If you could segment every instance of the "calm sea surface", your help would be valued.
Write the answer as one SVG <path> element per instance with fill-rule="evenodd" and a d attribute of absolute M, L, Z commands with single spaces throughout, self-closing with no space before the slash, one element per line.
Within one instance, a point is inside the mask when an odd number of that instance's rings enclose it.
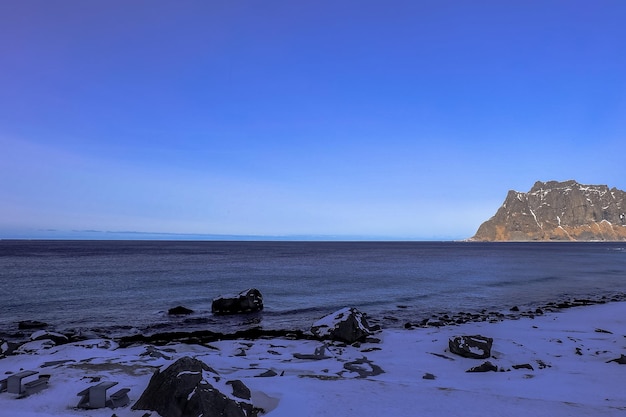
<path fill-rule="evenodd" d="M 258 325 L 270 329 L 306 329 L 319 317 L 345 306 L 355 306 L 388 326 L 401 326 L 405 321 L 422 319 L 438 312 L 477 311 L 483 309 L 505 310 L 514 305 L 531 306 L 572 297 L 608 295 L 626 291 L 626 243 L 535 243 L 399 242 L 204 242 L 122 241 L 0 241 L 0 333 L 15 333 L 20 320 L 43 320 L 59 331 L 96 329 L 115 335 L 137 331 L 199 330 L 227 331 L 247 325 Z M 211 300 L 218 295 L 235 293 L 250 287 L 257 287 L 264 296 L 265 310 L 256 316 L 212 317 Z M 167 310 L 178 305 L 193 309 L 196 313 L 186 317 L 167 317 Z M 381 319 L 394 316 L 398 321 Z"/>

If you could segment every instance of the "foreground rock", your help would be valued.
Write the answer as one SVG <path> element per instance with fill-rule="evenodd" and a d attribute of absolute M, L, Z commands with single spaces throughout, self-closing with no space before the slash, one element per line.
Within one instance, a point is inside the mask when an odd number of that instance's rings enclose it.
<path fill-rule="evenodd" d="M 485 359 L 491 357 L 491 350 L 493 339 L 479 335 L 475 335 L 471 336 L 459 336 L 449 339 L 449 350 L 453 353 L 467 358 L 478 359 Z"/>
<path fill-rule="evenodd" d="M 218 315 L 249 313 L 263 310 L 263 297 L 259 290 L 252 288 L 243 291 L 236 295 L 232 296 L 220 296 L 214 299 L 212 303 L 212 313 Z"/>
<path fill-rule="evenodd" d="M 614 188 L 610 189 L 605 185 L 582 185 L 573 180 L 562 182 L 553 181 L 545 182 L 536 182 L 529 192 L 525 193 L 511 190 L 502 205 L 493 217 L 481 225 L 472 240 L 485 241 L 573 240 L 580 241 L 626 241 L 626 192 Z"/>
<path fill-rule="evenodd" d="M 363 339 L 372 334 L 364 314 L 355 308 L 346 307 L 322 318 L 313 324 L 311 331 L 315 336 L 321 339 L 327 339 L 345 342 L 350 344 Z"/>
<path fill-rule="evenodd" d="M 495 372 L 499 371 L 498 370 L 497 366 L 496 366 L 489 361 L 485 362 L 479 366 L 470 368 L 465 372 L 472 373 Z"/>
<path fill-rule="evenodd" d="M 163 417 L 244 417 L 257 416 L 261 410 L 254 407 L 249 401 L 249 389 L 240 381 L 231 381 L 225 382 L 216 372 L 203 362 L 189 357 L 183 357 L 175 362 L 162 372 L 157 371 L 151 379 L 146 389 L 132 408 L 136 410 L 149 410 L 157 412 Z"/>

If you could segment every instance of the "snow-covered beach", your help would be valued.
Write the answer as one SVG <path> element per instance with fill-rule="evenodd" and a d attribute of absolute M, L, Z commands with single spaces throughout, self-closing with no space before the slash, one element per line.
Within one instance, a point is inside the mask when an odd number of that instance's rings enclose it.
<path fill-rule="evenodd" d="M 179 358 L 189 356 L 203 361 L 227 380 L 240 380 L 251 389 L 253 406 L 265 409 L 267 416 L 379 416 L 388 414 L 424 416 L 454 415 L 475 416 L 575 416 L 622 415 L 626 410 L 626 366 L 613 361 L 626 353 L 626 301 L 573 308 L 536 317 L 496 322 L 474 322 L 453 326 L 384 330 L 373 335 L 381 342 L 371 341 L 353 345 L 326 342 L 325 359 L 318 360 L 307 358 L 323 345 L 321 341 L 284 338 L 216 341 L 205 346 L 176 343 L 164 346 L 138 345 L 122 348 L 113 341 L 98 339 L 54 346 L 49 342 L 37 341 L 24 344 L 16 354 L 0 359 L 0 380 L 22 370 L 31 370 L 50 376 L 48 388 L 24 398 L 6 391 L 0 394 L 0 414 L 14 417 L 67 416 L 143 416 L 147 411 L 130 409 L 146 388 L 154 370 L 164 369 Z M 107 408 L 88 410 L 76 408 L 80 398 L 77 394 L 98 381 L 116 381 L 117 387 L 129 388 L 130 405 L 112 410 Z M 498 372 L 468 373 L 468 369 L 481 365 L 485 360 L 464 358 L 449 352 L 448 339 L 462 335 L 482 335 L 493 339 L 490 362 L 498 368 Z"/>

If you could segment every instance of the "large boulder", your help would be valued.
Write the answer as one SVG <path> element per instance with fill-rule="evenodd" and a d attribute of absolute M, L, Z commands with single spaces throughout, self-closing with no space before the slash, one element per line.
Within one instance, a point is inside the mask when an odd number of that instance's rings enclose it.
<path fill-rule="evenodd" d="M 467 358 L 478 359 L 485 359 L 491 357 L 491 350 L 493 339 L 479 335 L 475 335 L 471 336 L 459 336 L 449 339 L 449 348 L 451 352 Z"/>
<path fill-rule="evenodd" d="M 252 288 L 243 291 L 236 295 L 232 296 L 219 296 L 212 301 L 212 312 L 217 315 L 249 313 L 263 310 L 263 297 L 259 290 Z"/>
<path fill-rule="evenodd" d="M 311 328 L 311 332 L 317 337 L 321 339 L 327 339 L 336 340 L 348 343 L 353 343 L 367 337 L 372 333 L 366 319 L 364 314 L 355 308 L 346 307 L 322 318 L 314 323 Z"/>
<path fill-rule="evenodd" d="M 243 399 L 249 391 L 241 381 L 226 381 L 205 363 L 190 357 L 183 357 L 175 362 L 162 372 L 157 371 L 150 380 L 148 386 L 139 399 L 133 406 L 133 410 L 148 410 L 155 411 L 163 417 L 253 417 L 263 410 L 254 407 L 249 401 Z"/>

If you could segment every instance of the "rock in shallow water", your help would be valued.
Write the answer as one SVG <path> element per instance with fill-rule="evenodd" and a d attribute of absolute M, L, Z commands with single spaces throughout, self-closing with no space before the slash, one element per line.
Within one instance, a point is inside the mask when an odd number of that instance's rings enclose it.
<path fill-rule="evenodd" d="M 263 297 L 259 290 L 252 288 L 243 291 L 236 295 L 232 296 L 219 296 L 212 301 L 212 313 L 218 315 L 235 314 L 248 313 L 260 311 L 263 309 Z"/>
<path fill-rule="evenodd" d="M 193 313 L 194 311 L 183 306 L 180 306 L 180 305 L 175 307 L 168 310 L 168 315 L 188 315 Z"/>

